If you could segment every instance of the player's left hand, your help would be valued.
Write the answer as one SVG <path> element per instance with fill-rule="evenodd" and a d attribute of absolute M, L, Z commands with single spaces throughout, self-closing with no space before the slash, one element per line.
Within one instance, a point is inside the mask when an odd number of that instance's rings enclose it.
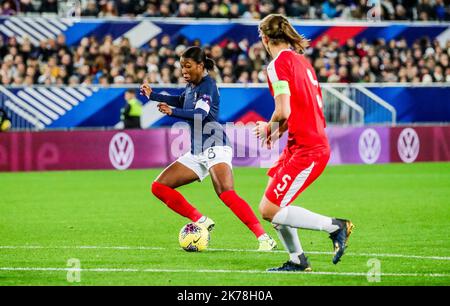
<path fill-rule="evenodd" d="M 159 111 L 164 114 L 171 116 L 172 114 L 172 108 L 166 103 L 161 102 L 163 103 L 158 103 L 158 105 L 157 106 Z"/>
<path fill-rule="evenodd" d="M 257 121 L 256 124 L 255 128 L 253 130 L 254 135 L 256 135 L 261 141 L 261 146 L 265 146 L 269 149 L 273 148 L 272 147 L 272 140 L 270 136 L 271 135 L 267 135 L 268 127 L 268 122 L 261 121 Z"/>
<path fill-rule="evenodd" d="M 272 141 L 270 136 L 269 138 L 265 140 L 262 144 L 263 147 L 265 145 L 269 150 L 272 149 L 273 142 Z"/>
<path fill-rule="evenodd" d="M 267 133 L 266 135 L 267 129 L 267 127 L 268 123 L 263 121 L 257 121 L 256 124 L 255 128 L 253 130 L 254 135 L 258 138 L 262 140 L 266 139 L 267 137 Z"/>
<path fill-rule="evenodd" d="M 149 99 L 150 97 L 151 92 L 152 94 L 152 89 L 149 84 L 145 83 L 140 86 L 140 91 L 141 95 L 143 95 L 147 97 Z"/>

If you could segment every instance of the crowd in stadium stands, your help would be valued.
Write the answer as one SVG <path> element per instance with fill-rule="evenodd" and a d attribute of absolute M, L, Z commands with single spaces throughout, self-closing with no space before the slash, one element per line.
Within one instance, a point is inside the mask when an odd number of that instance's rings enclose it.
<path fill-rule="evenodd" d="M 63 84 L 75 85 L 82 84 L 120 84 L 141 83 L 145 80 L 151 83 L 184 83 L 180 71 L 179 57 L 186 47 L 192 45 L 200 45 L 199 41 L 189 42 L 183 38 L 173 42 L 167 34 L 158 39 L 154 38 L 143 48 L 138 49 L 131 47 L 129 40 L 125 38 L 115 44 L 111 36 L 106 36 L 101 42 L 92 37 L 84 37 L 78 46 L 69 48 L 66 44 L 64 35 L 60 35 L 56 38 L 41 42 L 40 47 L 35 47 L 26 39 L 20 45 L 14 37 L 5 42 L 0 38 L 0 77 L 2 85 Z M 436 42 L 425 38 L 409 46 L 404 39 L 386 42 L 382 39 L 372 42 L 348 40 L 343 46 L 325 36 L 305 53 L 311 61 L 321 82 L 420 82 L 424 83 L 437 82 L 450 82 L 450 40 L 443 46 Z M 208 55 L 215 60 L 217 67 L 211 73 L 219 83 L 261 83 L 266 82 L 265 68 L 269 60 L 267 53 L 261 43 L 250 45 L 246 39 L 239 41 L 226 41 L 210 46 L 205 46 Z"/>
<path fill-rule="evenodd" d="M 271 13 L 277 12 L 289 16 L 304 19 L 331 19 L 335 18 L 354 19 L 366 19 L 372 4 L 376 0 L 257 0 L 178 0 L 174 1 L 168 0 L 72 0 L 81 4 L 79 12 L 82 16 L 108 17 L 121 16 L 166 17 L 222 18 L 237 18 L 260 19 Z M 388 20 L 450 20 L 450 2 L 446 0 L 379 0 L 381 4 L 381 19 Z M 0 14 L 7 15 L 36 12 L 47 13 L 60 13 L 67 12 L 67 7 L 62 8 L 58 6 L 57 0 L 1 0 Z"/>

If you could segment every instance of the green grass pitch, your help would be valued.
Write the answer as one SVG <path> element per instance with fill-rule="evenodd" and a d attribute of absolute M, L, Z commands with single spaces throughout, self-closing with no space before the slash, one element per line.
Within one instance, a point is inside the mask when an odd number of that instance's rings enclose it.
<path fill-rule="evenodd" d="M 253 236 L 215 195 L 210 180 L 181 188 L 181 193 L 202 212 L 215 220 L 216 224 L 207 252 L 189 254 L 178 247 L 178 231 L 188 221 L 176 215 L 150 193 L 150 183 L 161 170 L 107 171 L 80 171 L 17 173 L 0 173 L 0 285 L 266 285 L 450 285 L 450 163 L 364 165 L 328 167 L 323 175 L 296 200 L 295 204 L 325 215 L 350 218 L 357 227 L 349 242 L 349 248 L 341 263 L 335 266 L 331 262 L 332 245 L 326 233 L 300 230 L 302 244 L 310 259 L 314 272 L 303 274 L 269 274 L 264 272 L 266 268 L 277 266 L 287 260 L 287 255 L 281 251 L 266 253 L 255 252 L 257 244 Z M 235 168 L 236 191 L 256 210 L 267 180 L 264 169 Z M 69 282 L 67 276 L 75 275 L 68 265 L 68 259 L 80 260 L 80 282 Z M 367 273 L 374 270 L 379 263 L 380 282 L 368 282 Z M 277 237 L 269 223 L 264 221 L 264 226 L 272 236 Z"/>

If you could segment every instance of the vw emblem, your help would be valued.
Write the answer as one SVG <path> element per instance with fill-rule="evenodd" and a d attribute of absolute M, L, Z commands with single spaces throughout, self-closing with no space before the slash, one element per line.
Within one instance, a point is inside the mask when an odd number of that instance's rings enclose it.
<path fill-rule="evenodd" d="M 371 164 L 375 163 L 378 159 L 380 155 L 381 151 L 381 140 L 379 135 L 376 130 L 370 128 L 365 130 L 360 136 L 359 141 L 359 153 L 361 158 L 363 162 L 367 164 Z"/>
<path fill-rule="evenodd" d="M 415 130 L 411 128 L 405 128 L 400 134 L 398 140 L 397 146 L 399 155 L 402 161 L 406 163 L 411 163 L 415 161 L 419 153 L 420 148 L 420 144 L 419 137 Z"/>
<path fill-rule="evenodd" d="M 112 164 L 116 169 L 120 170 L 124 170 L 128 168 L 131 164 L 134 158 L 134 145 L 132 139 L 125 133 L 122 132 L 115 135 L 111 140 L 109 146 L 109 157 Z"/>

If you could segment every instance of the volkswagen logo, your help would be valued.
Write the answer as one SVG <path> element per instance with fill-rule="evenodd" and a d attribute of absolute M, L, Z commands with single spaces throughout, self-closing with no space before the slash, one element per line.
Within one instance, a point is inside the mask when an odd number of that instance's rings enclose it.
<path fill-rule="evenodd" d="M 381 150 L 381 140 L 379 135 L 376 130 L 370 128 L 365 130 L 360 136 L 359 141 L 359 151 L 360 157 L 364 163 L 368 164 L 372 164 L 376 162 L 380 156 Z"/>
<path fill-rule="evenodd" d="M 398 139 L 397 146 L 399 155 L 402 161 L 406 163 L 411 163 L 415 161 L 419 153 L 420 148 L 420 144 L 419 137 L 415 130 L 411 128 L 405 128 L 400 134 Z"/>
<path fill-rule="evenodd" d="M 134 158 L 134 145 L 132 139 L 125 133 L 122 132 L 115 135 L 111 140 L 109 146 L 109 157 L 112 164 L 116 169 L 120 170 L 124 170 L 128 168 L 131 164 Z"/>

